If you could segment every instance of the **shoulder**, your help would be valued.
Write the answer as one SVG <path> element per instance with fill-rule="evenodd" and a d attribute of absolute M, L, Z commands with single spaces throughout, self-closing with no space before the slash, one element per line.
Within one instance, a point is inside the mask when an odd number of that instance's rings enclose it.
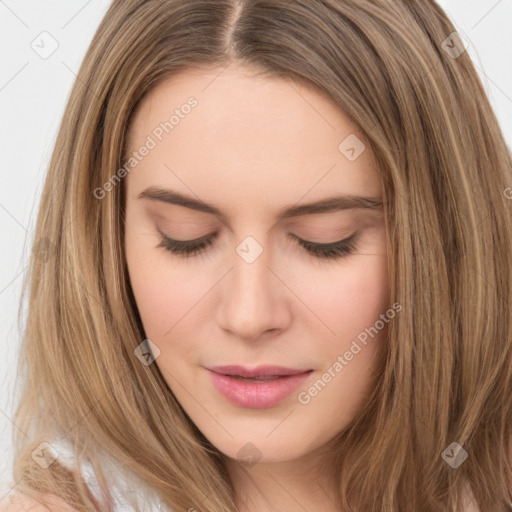
<path fill-rule="evenodd" d="M 33 498 L 15 491 L 13 491 L 0 501 L 0 512 L 76 512 L 76 510 L 67 505 L 62 499 L 55 496 L 45 496 L 45 504 Z"/>

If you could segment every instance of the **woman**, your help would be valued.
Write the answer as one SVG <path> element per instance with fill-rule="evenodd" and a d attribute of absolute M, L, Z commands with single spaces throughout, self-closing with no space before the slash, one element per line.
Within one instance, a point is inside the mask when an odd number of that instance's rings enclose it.
<path fill-rule="evenodd" d="M 115 0 L 93 39 L 67 106 L 44 188 L 31 267 L 29 312 L 23 347 L 24 391 L 15 422 L 31 436 L 17 438 L 12 511 L 31 506 L 60 510 L 120 510 L 227 511 L 286 510 L 434 512 L 447 510 L 491 512 L 512 510 L 512 266 L 512 159 L 478 76 L 453 25 L 434 1 L 346 0 L 291 1 Z"/>

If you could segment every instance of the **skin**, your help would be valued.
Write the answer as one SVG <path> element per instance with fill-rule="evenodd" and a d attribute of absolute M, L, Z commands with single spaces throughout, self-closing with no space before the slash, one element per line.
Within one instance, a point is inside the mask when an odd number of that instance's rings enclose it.
<path fill-rule="evenodd" d="M 336 511 L 327 457 L 329 442 L 350 423 L 371 392 L 374 374 L 386 351 L 386 326 L 306 405 L 298 402 L 298 393 L 311 387 L 351 345 L 357 335 L 375 323 L 389 307 L 386 237 L 383 211 L 358 208 L 277 220 L 279 208 L 319 201 L 340 193 L 382 198 L 381 182 L 369 146 L 352 162 L 337 147 L 350 134 L 362 135 L 335 104 L 310 86 L 287 79 L 256 76 L 255 71 L 232 63 L 226 70 L 190 69 L 161 83 L 148 94 L 138 108 L 129 131 L 128 153 L 138 149 L 155 128 L 193 95 L 199 104 L 127 174 L 125 245 L 130 280 L 146 335 L 161 351 L 155 361 L 181 406 L 212 444 L 229 457 L 229 468 L 242 511 L 297 510 L 298 503 L 307 510 Z M 314 370 L 303 386 L 276 406 L 264 409 L 241 408 L 230 403 L 214 389 L 205 366 L 236 364 L 252 367 L 265 363 Z M 150 185 L 170 189 L 217 206 L 226 218 L 138 196 Z M 321 260 L 299 245 L 289 234 L 319 244 L 343 240 L 358 230 L 355 252 L 337 259 Z M 191 240 L 217 233 L 213 245 L 188 258 L 170 253 L 160 246 L 159 230 L 172 239 Z M 248 235 L 256 239 L 263 251 L 256 260 L 248 264 L 235 250 Z M 237 454 L 249 442 L 256 446 L 253 463 L 242 465 Z"/>

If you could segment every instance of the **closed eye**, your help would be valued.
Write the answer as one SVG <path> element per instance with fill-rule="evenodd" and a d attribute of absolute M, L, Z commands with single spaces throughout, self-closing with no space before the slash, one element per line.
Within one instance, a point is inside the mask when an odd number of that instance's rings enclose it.
<path fill-rule="evenodd" d="M 349 237 L 343 240 L 327 244 L 320 244 L 306 241 L 294 235 L 290 235 L 311 254 L 322 259 L 334 259 L 343 257 L 356 251 L 355 242 L 356 232 Z"/>
<path fill-rule="evenodd" d="M 292 234 L 289 235 L 310 254 L 320 259 L 328 259 L 326 260 L 341 258 L 355 252 L 356 248 L 355 244 L 356 232 L 349 237 L 343 240 L 327 244 L 320 244 L 304 240 Z M 162 239 L 158 247 L 162 247 L 167 251 L 178 256 L 191 257 L 200 253 L 213 244 L 217 234 L 207 236 L 192 240 L 182 241 L 172 239 L 165 235 L 158 229 Z"/>
<path fill-rule="evenodd" d="M 214 239 L 217 235 L 211 235 L 188 241 L 180 241 L 172 239 L 160 233 L 162 237 L 162 241 L 160 242 L 159 246 L 176 255 L 182 255 L 188 257 L 192 256 L 202 251 L 207 247 L 213 244 Z"/>

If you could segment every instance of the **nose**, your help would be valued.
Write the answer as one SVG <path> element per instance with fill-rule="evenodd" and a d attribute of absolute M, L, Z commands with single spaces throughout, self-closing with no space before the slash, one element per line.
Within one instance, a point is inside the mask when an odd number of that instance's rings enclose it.
<path fill-rule="evenodd" d="M 287 289 L 277 271 L 271 268 L 270 251 L 265 250 L 253 261 L 235 252 L 233 259 L 233 268 L 222 282 L 221 293 L 221 299 L 218 309 L 218 323 L 221 328 L 240 339 L 247 340 L 261 340 L 286 329 L 291 319 Z"/>

